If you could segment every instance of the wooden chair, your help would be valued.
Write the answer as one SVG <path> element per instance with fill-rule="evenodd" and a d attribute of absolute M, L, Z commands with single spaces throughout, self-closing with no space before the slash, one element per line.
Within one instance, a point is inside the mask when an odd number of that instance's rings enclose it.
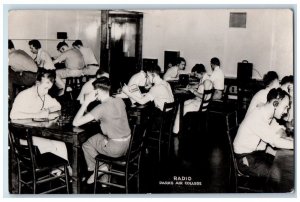
<path fill-rule="evenodd" d="M 237 133 L 239 127 L 237 119 L 237 114 L 236 112 L 231 114 L 231 116 L 228 116 L 226 122 L 227 120 L 227 129 L 226 134 L 228 139 L 230 156 L 230 166 L 229 179 L 234 192 L 245 193 L 263 193 L 263 186 L 264 184 L 263 179 L 257 177 L 253 177 L 243 173 L 239 170 L 236 157 L 234 152 L 233 143 L 235 137 Z"/>
<path fill-rule="evenodd" d="M 95 158 L 96 161 L 95 168 L 94 193 L 96 193 L 97 187 L 98 172 L 102 172 L 108 175 L 109 182 L 104 182 L 98 181 L 101 185 L 118 188 L 123 189 L 127 194 L 129 191 L 129 184 L 135 177 L 137 181 L 137 193 L 139 193 L 139 188 L 140 184 L 139 180 L 140 168 L 141 155 L 143 150 L 144 141 L 146 132 L 146 128 L 142 125 L 134 125 L 132 131 L 132 133 L 130 141 L 129 148 L 126 155 L 117 158 L 111 157 L 101 154 L 97 155 Z M 109 170 L 102 170 L 101 167 L 100 162 L 104 163 L 109 165 Z M 116 182 L 112 182 L 113 177 L 115 178 Z"/>
<path fill-rule="evenodd" d="M 153 151 L 158 151 L 158 159 L 159 163 L 162 160 L 163 154 L 166 154 L 168 158 L 170 154 L 171 146 L 172 132 L 175 119 L 177 110 L 177 106 L 175 102 L 171 103 L 164 103 L 164 107 L 162 112 L 159 113 L 158 117 L 152 117 L 153 123 L 151 129 L 147 135 L 147 148 L 151 149 Z M 156 113 L 154 116 L 157 115 Z M 166 151 L 166 153 L 163 152 Z"/>
<path fill-rule="evenodd" d="M 67 95 L 67 94 L 69 95 L 71 100 L 74 100 L 74 98 L 76 99 L 79 94 L 81 90 L 83 85 L 89 80 L 89 77 L 87 76 L 82 76 L 78 77 L 67 77 L 66 80 L 65 90 L 64 94 Z"/>
<path fill-rule="evenodd" d="M 10 146 L 17 161 L 18 171 L 18 193 L 21 194 L 22 190 L 22 186 L 26 186 L 32 190 L 35 195 L 39 187 L 42 191 L 42 194 L 50 193 L 64 189 L 69 193 L 69 179 L 67 167 L 69 163 L 64 159 L 53 154 L 48 152 L 41 155 L 37 147 L 33 145 L 32 136 L 32 131 L 29 129 L 22 126 L 18 126 L 10 123 L 9 126 L 9 138 Z M 59 169 L 63 166 L 62 174 L 58 176 L 50 172 L 54 169 Z M 45 190 L 46 183 L 52 185 L 49 189 Z M 25 145 L 20 144 L 20 140 L 25 140 L 27 144 Z M 57 185 L 54 188 L 53 185 Z"/>

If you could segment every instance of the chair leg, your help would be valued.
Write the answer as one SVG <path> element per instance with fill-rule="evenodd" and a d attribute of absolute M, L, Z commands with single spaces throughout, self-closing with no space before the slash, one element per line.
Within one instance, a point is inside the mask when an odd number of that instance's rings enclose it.
<path fill-rule="evenodd" d="M 67 193 L 69 194 L 70 193 L 69 190 L 69 175 L 67 165 L 65 165 L 64 168 L 65 175 L 66 185 Z"/>
<path fill-rule="evenodd" d="M 97 184 L 98 172 L 99 162 L 97 159 L 96 162 L 94 172 L 94 195 L 96 192 L 96 188 Z"/>
<path fill-rule="evenodd" d="M 22 185 L 21 180 L 21 170 L 19 164 L 18 166 L 18 193 L 21 194 L 21 189 Z"/>

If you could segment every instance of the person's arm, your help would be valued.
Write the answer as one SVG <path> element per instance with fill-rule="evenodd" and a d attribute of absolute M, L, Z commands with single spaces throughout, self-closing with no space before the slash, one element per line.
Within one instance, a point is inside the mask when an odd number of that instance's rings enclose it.
<path fill-rule="evenodd" d="M 60 63 L 66 60 L 66 53 L 67 52 L 63 53 L 59 56 L 53 61 L 53 64 Z"/>
<path fill-rule="evenodd" d="M 293 149 L 294 147 L 294 145 L 293 140 L 285 138 L 283 138 L 279 137 L 281 138 L 276 138 L 274 142 L 273 143 L 274 146 L 278 148 L 287 149 Z"/>
<path fill-rule="evenodd" d="M 126 95 L 138 103 L 142 105 L 143 105 L 149 102 L 150 101 L 152 101 L 151 96 L 148 95 L 148 92 L 145 96 L 139 97 L 129 91 L 128 86 L 124 86 L 122 90 Z"/>
<path fill-rule="evenodd" d="M 95 94 L 89 94 L 81 106 L 75 117 L 73 121 L 73 126 L 80 126 L 85 124 L 95 119 L 94 116 L 93 117 L 91 113 L 88 113 L 84 115 L 85 111 L 86 111 L 87 107 L 90 103 L 96 99 L 96 98 Z"/>
<path fill-rule="evenodd" d="M 50 96 L 51 95 L 45 95 L 47 96 L 46 98 L 46 102 L 45 109 L 49 110 L 50 113 L 55 112 L 61 110 L 61 106 L 59 102 L 55 99 Z"/>
<path fill-rule="evenodd" d="M 48 118 L 49 116 L 49 110 L 40 110 L 39 112 L 35 113 L 30 113 L 19 111 L 12 109 L 10 114 L 10 118 L 13 119 L 26 119 L 35 118 L 33 119 L 42 118 Z"/>

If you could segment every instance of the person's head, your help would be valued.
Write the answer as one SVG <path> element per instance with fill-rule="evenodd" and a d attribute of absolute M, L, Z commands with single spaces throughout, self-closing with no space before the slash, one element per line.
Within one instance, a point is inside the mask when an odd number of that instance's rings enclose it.
<path fill-rule="evenodd" d="M 184 70 L 186 66 L 186 62 L 184 58 L 180 57 L 178 59 L 177 57 L 176 65 L 178 66 L 179 70 Z"/>
<path fill-rule="evenodd" d="M 82 41 L 80 40 L 75 40 L 72 44 L 73 48 L 79 49 L 79 48 L 83 46 Z"/>
<path fill-rule="evenodd" d="M 289 105 L 290 97 L 288 93 L 280 88 L 274 88 L 270 90 L 267 96 L 267 103 L 271 104 L 274 107 L 274 111 L 273 118 L 280 119 L 285 114 L 286 114 L 289 107 Z"/>
<path fill-rule="evenodd" d="M 62 53 L 68 50 L 69 48 L 68 44 L 65 42 L 59 42 L 57 46 L 57 50 Z"/>
<path fill-rule="evenodd" d="M 33 54 L 37 54 L 39 49 L 41 48 L 41 45 L 39 41 L 34 39 L 32 40 L 30 40 L 28 44 L 30 48 L 30 50 Z"/>
<path fill-rule="evenodd" d="M 202 64 L 196 64 L 192 69 L 191 71 L 195 77 L 200 78 L 198 79 L 202 79 L 204 74 L 206 71 L 205 66 Z"/>
<path fill-rule="evenodd" d="M 100 69 L 98 70 L 97 70 L 96 74 L 96 78 L 105 77 L 109 78 L 109 74 L 106 72 Z"/>
<path fill-rule="evenodd" d="M 216 69 L 214 68 L 218 66 L 220 67 L 220 61 L 217 57 L 213 57 L 210 62 L 212 70 Z"/>
<path fill-rule="evenodd" d="M 8 40 L 8 49 L 10 50 L 15 49 L 14 45 L 12 41 L 13 40 Z"/>
<path fill-rule="evenodd" d="M 158 65 L 153 65 L 152 67 L 147 70 L 147 72 L 146 72 L 148 77 L 152 83 L 156 83 L 160 78 L 161 69 L 160 68 Z"/>
<path fill-rule="evenodd" d="M 284 90 L 290 94 L 291 96 L 293 93 L 293 87 L 294 79 L 293 75 L 291 75 L 283 77 L 280 83 L 281 87 L 280 88 Z"/>
<path fill-rule="evenodd" d="M 49 89 L 53 86 L 54 82 L 55 82 L 56 74 L 55 70 L 48 70 L 43 68 L 39 68 L 38 73 L 37 71 L 36 82 L 37 87 L 38 85 L 38 90 L 39 94 L 43 96 L 44 95 L 48 94 Z"/>
<path fill-rule="evenodd" d="M 94 89 L 96 92 L 96 97 L 98 100 L 102 100 L 108 96 L 109 96 L 109 94 L 111 86 L 110 80 L 106 77 L 99 77 L 101 78 L 97 78 L 92 84 L 94 88 Z"/>
<path fill-rule="evenodd" d="M 264 75 L 263 80 L 265 87 L 276 88 L 278 88 L 280 86 L 279 83 L 279 79 L 278 74 L 274 71 L 270 71 L 268 72 Z"/>

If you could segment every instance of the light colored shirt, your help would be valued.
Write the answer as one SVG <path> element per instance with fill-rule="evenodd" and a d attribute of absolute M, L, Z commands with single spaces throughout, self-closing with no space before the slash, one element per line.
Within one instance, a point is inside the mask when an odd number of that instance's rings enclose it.
<path fill-rule="evenodd" d="M 70 49 L 64 52 L 53 62 L 54 64 L 59 63 L 64 61 L 65 63 L 66 68 L 69 69 L 75 70 L 79 70 L 84 68 L 84 60 L 82 55 L 80 51 L 76 49 Z"/>
<path fill-rule="evenodd" d="M 212 73 L 212 76 L 211 74 L 210 79 L 213 83 L 214 89 L 219 90 L 224 90 L 224 74 L 222 70 L 217 66 Z"/>
<path fill-rule="evenodd" d="M 130 79 L 128 83 L 128 86 L 131 86 L 135 84 L 135 85 L 142 86 L 146 86 L 147 82 L 147 79 L 146 74 L 142 69 L 141 71 L 133 75 Z"/>
<path fill-rule="evenodd" d="M 258 106 L 266 103 L 267 101 L 267 96 L 269 92 L 271 89 L 267 87 L 267 88 L 261 90 L 256 93 L 253 97 L 248 108 L 247 113 L 251 112 L 253 110 L 258 107 Z"/>
<path fill-rule="evenodd" d="M 28 54 L 25 51 L 21 50 L 15 50 L 9 53 L 9 60 L 8 62 L 12 69 L 13 70 L 16 72 L 21 72 L 26 71 L 33 72 L 37 72 L 38 69 L 36 64 L 29 54 L 28 56 Z"/>
<path fill-rule="evenodd" d="M 98 64 L 98 63 L 93 52 L 90 48 L 84 47 L 80 47 L 79 50 L 81 53 L 83 57 L 85 65 L 87 66 L 93 64 Z"/>
<path fill-rule="evenodd" d="M 249 153 L 259 150 L 265 150 L 267 143 L 273 147 L 276 139 L 281 137 L 276 133 L 282 128 L 274 119 L 270 125 L 271 118 L 267 112 L 265 107 L 257 107 L 247 115 L 241 124 L 238 130 L 237 135 L 233 143 L 234 147 L 234 151 L 238 154 Z"/>
<path fill-rule="evenodd" d="M 164 105 L 164 103 L 170 103 L 174 102 L 174 97 L 169 83 L 163 80 L 160 80 L 162 81 L 158 84 L 153 85 L 150 90 L 145 96 L 149 96 L 150 100 L 153 101 L 154 101 L 155 106 L 161 110 L 162 112 Z"/>
<path fill-rule="evenodd" d="M 37 56 L 35 60 L 39 67 L 43 67 L 45 69 L 55 69 L 55 67 L 51 58 L 49 54 L 44 50 L 40 48 L 38 51 Z"/>
<path fill-rule="evenodd" d="M 44 109 L 48 109 L 54 107 L 61 107 L 59 102 L 55 99 L 50 96 L 51 95 L 46 94 L 44 102 L 42 100 L 39 96 L 37 92 L 37 86 L 35 85 L 30 88 L 26 89 L 18 94 L 14 101 L 10 115 L 11 120 L 12 119 L 20 119 L 16 115 L 17 112 L 28 113 L 36 113 L 40 112 L 40 110 Z"/>
<path fill-rule="evenodd" d="M 163 79 L 167 81 L 169 80 L 173 80 L 178 79 L 179 74 L 179 70 L 178 66 L 172 66 L 174 67 L 170 67 L 165 74 L 164 73 Z"/>

